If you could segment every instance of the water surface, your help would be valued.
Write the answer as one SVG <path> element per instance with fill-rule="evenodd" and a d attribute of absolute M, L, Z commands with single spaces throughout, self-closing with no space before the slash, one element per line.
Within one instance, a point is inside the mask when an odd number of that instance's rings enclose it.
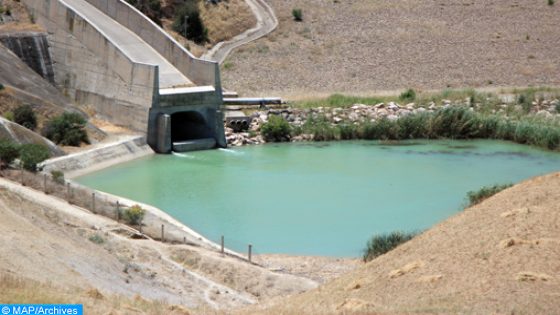
<path fill-rule="evenodd" d="M 359 256 L 368 238 L 375 233 L 426 229 L 463 209 L 467 192 L 487 185 L 515 182 L 534 176 L 560 170 L 560 154 L 505 142 L 493 141 L 415 141 L 400 143 L 382 143 L 371 141 L 276 144 L 170 155 L 154 155 L 107 169 L 76 179 L 82 184 L 159 207 L 215 242 L 225 235 L 227 247 L 244 252 L 248 243 L 253 244 L 256 253 L 276 253 L 339 256 Z"/>

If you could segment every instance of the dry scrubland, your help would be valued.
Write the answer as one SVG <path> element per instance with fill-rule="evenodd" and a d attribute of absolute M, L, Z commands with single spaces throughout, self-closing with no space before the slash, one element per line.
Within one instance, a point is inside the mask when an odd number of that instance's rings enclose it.
<path fill-rule="evenodd" d="M 222 1 L 216 4 L 213 4 L 206 1 L 199 1 L 200 16 L 205 26 L 208 30 L 208 36 L 209 42 L 205 45 L 198 45 L 192 41 L 188 41 L 182 36 L 173 30 L 172 26 L 176 11 L 184 1 L 178 0 L 161 0 L 162 8 L 164 15 L 162 22 L 164 29 L 176 39 L 180 43 L 189 49 L 194 55 L 199 56 L 201 55 L 218 42 L 228 40 L 241 33 L 255 26 L 256 20 L 251 10 L 244 0 L 234 0 Z"/>
<path fill-rule="evenodd" d="M 317 289 L 267 305 L 246 310 L 241 314 L 533 314 L 557 314 L 560 309 L 560 172 L 529 180 L 503 191 L 481 203 L 443 222 L 390 252 L 375 259 L 359 269 L 341 277 Z"/>
<path fill-rule="evenodd" d="M 547 85 L 560 85 L 560 59 L 558 53 L 560 46 L 560 2 L 550 7 L 545 0 L 494 1 L 480 0 L 397 0 L 393 1 L 371 0 L 326 1 L 321 0 L 268 0 L 275 10 L 280 22 L 279 28 L 266 37 L 235 51 L 224 64 L 222 76 L 224 86 L 247 95 L 279 95 L 293 98 L 311 94 L 352 93 L 370 93 L 376 90 L 392 90 L 404 88 L 431 89 L 466 87 Z M 292 21 L 292 8 L 302 8 L 303 22 Z"/>

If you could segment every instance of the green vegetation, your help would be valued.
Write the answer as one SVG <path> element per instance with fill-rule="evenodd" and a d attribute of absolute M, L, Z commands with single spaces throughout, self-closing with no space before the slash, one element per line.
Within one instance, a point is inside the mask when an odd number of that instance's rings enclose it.
<path fill-rule="evenodd" d="M 386 118 L 379 119 L 374 122 L 364 121 L 354 124 L 333 125 L 325 117 L 309 118 L 302 128 L 294 130 L 294 134 L 315 134 L 315 140 L 337 140 L 356 139 L 381 140 L 432 139 L 448 138 L 453 139 L 496 139 L 512 141 L 522 144 L 526 144 L 553 150 L 560 150 L 560 123 L 554 120 L 524 116 L 517 118 L 510 118 L 494 114 L 487 114 L 475 112 L 465 106 L 454 106 L 440 109 L 432 113 L 428 112 L 407 115 L 397 120 L 390 120 Z"/>
<path fill-rule="evenodd" d="M 8 120 L 10 121 L 14 121 L 14 116 L 13 112 L 9 111 L 8 111 L 4 113 L 4 117 Z"/>
<path fill-rule="evenodd" d="M 127 2 L 136 8 L 153 21 L 157 24 L 162 26 L 161 19 L 163 17 L 163 13 L 160 0 L 127 0 Z"/>
<path fill-rule="evenodd" d="M 141 206 L 137 205 L 133 205 L 133 206 L 125 210 L 123 214 L 123 218 L 128 224 L 135 225 L 141 225 L 145 215 L 145 211 Z"/>
<path fill-rule="evenodd" d="M 292 15 L 294 20 L 299 22 L 303 21 L 303 14 L 302 9 L 297 8 L 293 8 L 295 9 L 292 9 Z"/>
<path fill-rule="evenodd" d="M 43 131 L 43 135 L 57 144 L 73 146 L 79 146 L 82 142 L 89 143 L 89 140 L 85 128 L 86 121 L 79 113 L 70 113 L 66 112 L 59 116 L 53 118 L 47 123 Z"/>
<path fill-rule="evenodd" d="M 548 0 L 548 4 L 549 6 L 553 6 L 555 4 L 555 0 Z"/>
<path fill-rule="evenodd" d="M 415 100 L 416 98 L 416 93 L 413 89 L 409 89 L 400 94 L 399 99 L 402 101 L 406 101 L 411 102 Z"/>
<path fill-rule="evenodd" d="M 16 108 L 13 112 L 13 121 L 31 130 L 35 130 L 37 126 L 37 118 L 35 113 L 33 109 L 30 105 L 24 104 L 26 105 L 21 105 Z"/>
<path fill-rule="evenodd" d="M 418 234 L 415 232 L 407 232 L 396 231 L 386 234 L 374 235 L 368 242 L 363 254 L 363 258 L 364 262 L 370 261 L 377 257 L 386 253 L 415 237 Z"/>
<path fill-rule="evenodd" d="M 383 102 L 390 101 L 390 98 L 368 97 L 353 96 L 338 94 L 334 94 L 325 99 L 320 99 L 303 101 L 297 102 L 293 104 L 294 107 L 305 108 L 328 107 L 349 107 L 355 104 L 367 104 L 371 105 Z"/>
<path fill-rule="evenodd" d="M 268 122 L 264 123 L 261 128 L 261 132 L 266 141 L 271 142 L 276 142 L 287 141 L 290 139 L 291 131 L 291 126 L 282 116 L 276 115 L 271 115 L 268 120 Z"/>
<path fill-rule="evenodd" d="M 20 153 L 19 150 L 19 146 L 15 143 L 4 140 L 0 140 L 0 169 L 4 169 L 8 167 L 15 159 L 19 157 Z"/>
<path fill-rule="evenodd" d="M 233 68 L 234 66 L 235 65 L 231 62 L 227 61 L 225 63 L 224 61 L 223 68 L 225 70 L 229 70 Z"/>
<path fill-rule="evenodd" d="M 65 179 L 64 174 L 62 171 L 57 170 L 53 170 L 52 172 L 51 170 L 51 176 L 55 183 L 63 185 L 65 183 Z"/>
<path fill-rule="evenodd" d="M 105 242 L 104 238 L 100 235 L 99 234 L 95 234 L 91 236 L 90 235 L 89 240 L 92 242 L 99 245 L 103 244 Z"/>
<path fill-rule="evenodd" d="M 0 83 L 0 90 L 3 90 L 4 89 L 4 85 Z"/>
<path fill-rule="evenodd" d="M 20 148 L 20 158 L 23 168 L 29 171 L 34 172 L 38 171 L 37 165 L 50 157 L 50 154 L 48 148 L 42 145 L 34 144 L 23 144 Z"/>
<path fill-rule="evenodd" d="M 469 200 L 469 206 L 472 206 L 477 204 L 490 197 L 503 190 L 512 186 L 512 184 L 502 184 L 504 185 L 499 185 L 487 186 L 483 187 L 477 191 L 468 191 L 467 196 Z"/>
<path fill-rule="evenodd" d="M 203 23 L 201 18 L 197 1 L 189 0 L 180 7 L 175 15 L 174 21 L 172 25 L 173 30 L 190 40 L 192 40 L 198 44 L 203 44 L 208 41 L 208 30 Z"/>

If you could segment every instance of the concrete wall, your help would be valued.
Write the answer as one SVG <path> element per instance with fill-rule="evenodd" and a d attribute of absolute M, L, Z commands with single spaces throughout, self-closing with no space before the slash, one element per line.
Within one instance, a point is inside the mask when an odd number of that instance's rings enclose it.
<path fill-rule="evenodd" d="M 48 160 L 43 163 L 44 171 L 49 172 L 53 170 L 63 171 L 68 179 L 69 178 L 80 176 L 86 173 L 92 172 L 127 161 L 155 153 L 146 144 L 144 136 L 137 136 L 111 143 L 98 145 L 91 149 Z"/>
<path fill-rule="evenodd" d="M 54 73 L 52 59 L 49 51 L 49 47 L 47 38 L 47 34 L 35 32 L 18 32 L 16 33 L 4 34 L 0 36 L 0 42 L 9 49 L 38 74 L 51 83 L 54 83 Z"/>
<path fill-rule="evenodd" d="M 125 126 L 143 132 L 147 131 L 148 113 L 153 103 L 157 102 L 158 92 L 158 66 L 142 64 L 131 61 L 114 43 L 106 39 L 98 29 L 67 6 L 63 0 L 23 0 L 35 17 L 38 23 L 48 30 L 53 55 L 56 84 L 65 94 L 75 100 L 78 104 L 91 105 L 97 114 L 116 124 Z"/>
<path fill-rule="evenodd" d="M 156 24 L 136 9 L 123 0 L 85 0 L 135 33 L 154 48 L 165 58 L 187 77 L 197 85 L 211 85 L 221 90 L 219 74 L 219 67 L 217 63 L 196 58 Z"/>

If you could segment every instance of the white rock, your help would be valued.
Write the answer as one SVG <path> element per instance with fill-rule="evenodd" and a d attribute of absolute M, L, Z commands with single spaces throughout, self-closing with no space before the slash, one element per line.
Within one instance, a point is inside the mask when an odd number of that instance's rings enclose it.
<path fill-rule="evenodd" d="M 389 115 L 387 117 L 388 120 L 393 121 L 398 120 L 398 116 L 393 114 Z"/>

